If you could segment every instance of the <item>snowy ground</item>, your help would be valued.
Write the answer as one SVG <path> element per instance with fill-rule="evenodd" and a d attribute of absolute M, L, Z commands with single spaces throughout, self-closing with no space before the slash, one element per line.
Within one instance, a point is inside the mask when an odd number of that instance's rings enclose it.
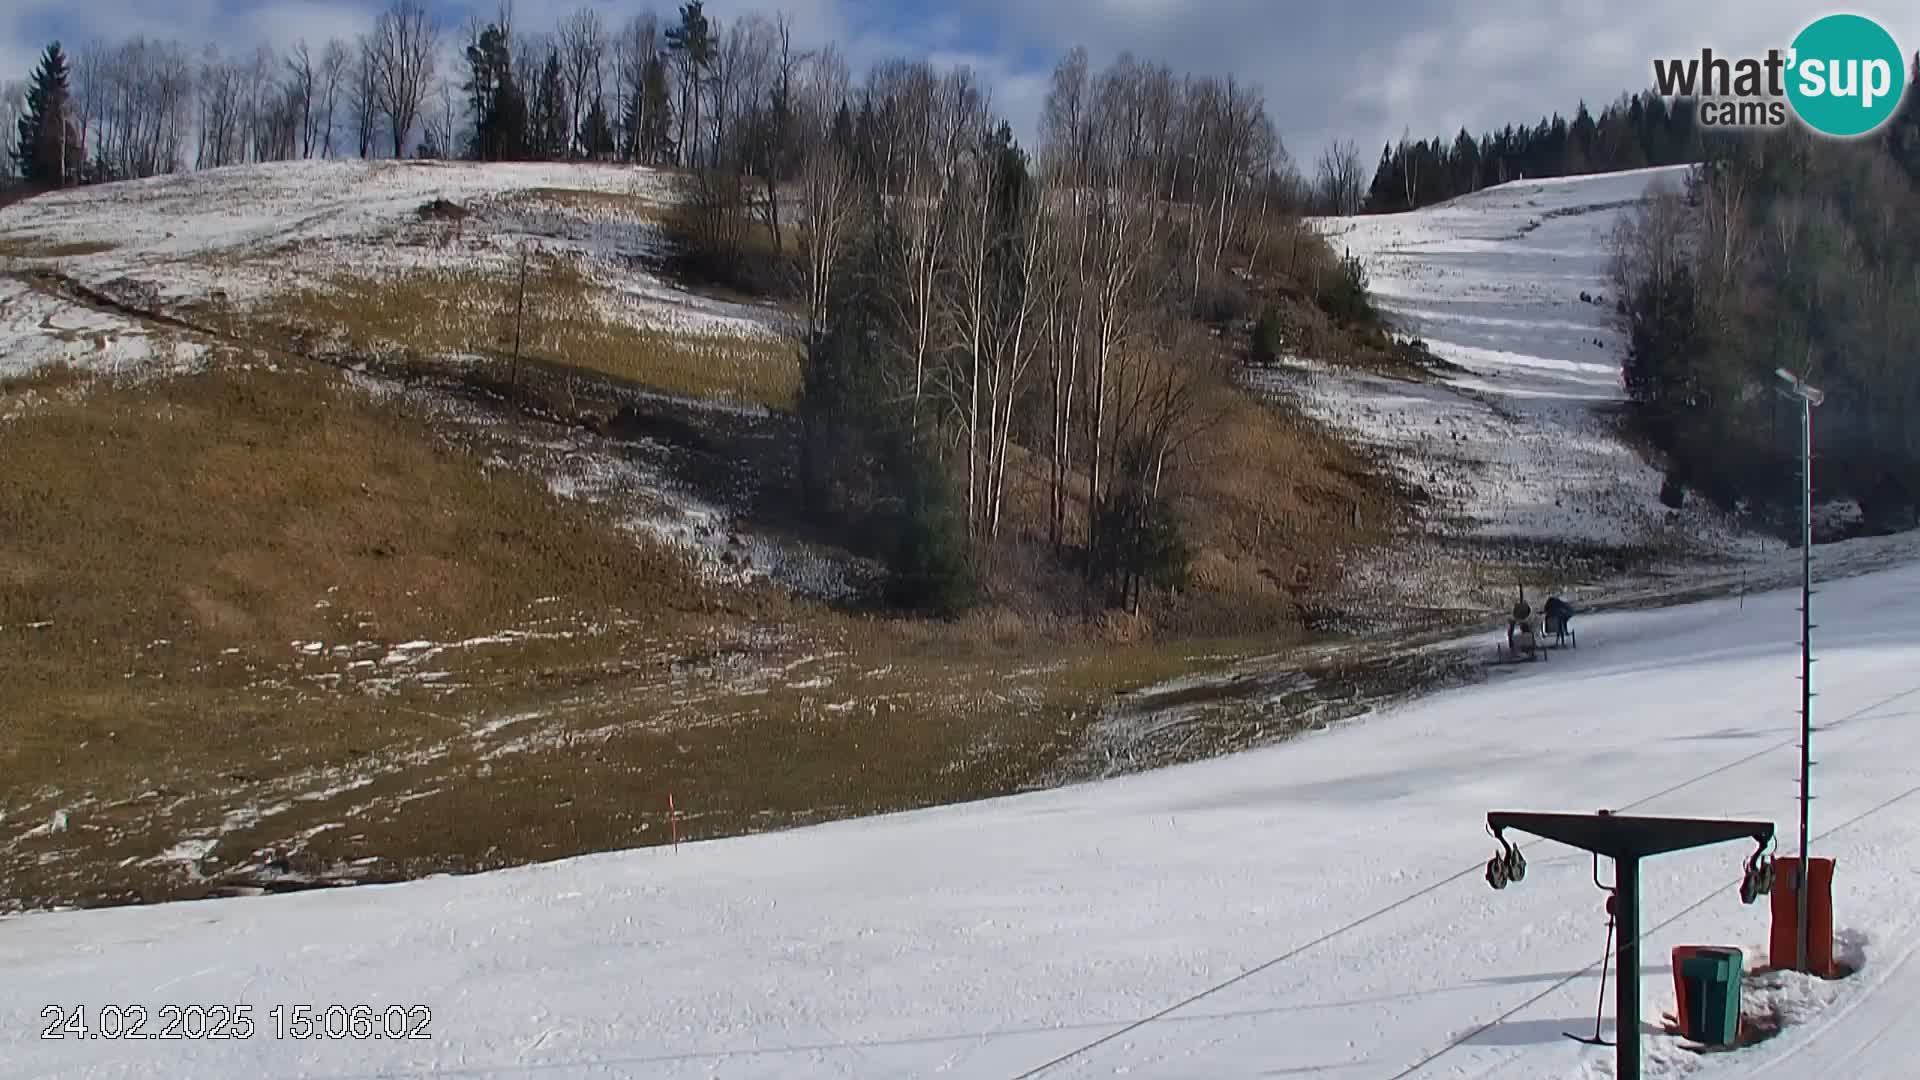
<path fill-rule="evenodd" d="M 1364 261 L 1376 300 L 1404 333 L 1421 336 L 1439 357 L 1457 367 L 1428 383 L 1359 373 L 1300 358 L 1256 377 L 1263 387 L 1299 402 L 1308 412 L 1380 452 L 1387 465 L 1434 498 L 1418 528 L 1430 536 L 1490 547 L 1673 548 L 1719 553 L 1737 549 L 1735 530 L 1704 508 L 1676 514 L 1659 504 L 1660 474 L 1618 435 L 1615 412 L 1624 395 L 1620 367 L 1625 347 L 1615 327 L 1607 272 L 1609 236 L 1621 216 L 1655 184 L 1680 185 L 1684 171 L 1668 168 L 1607 175 L 1512 183 L 1411 213 L 1321 220 L 1318 225 L 1334 247 Z M 1421 580 L 1440 606 L 1472 599 L 1446 593 L 1460 581 L 1446 557 L 1426 549 L 1399 552 L 1378 566 L 1356 568 L 1357 575 L 1389 581 Z"/>
<path fill-rule="evenodd" d="M 1409 452 L 1409 477 L 1433 489 L 1473 534 L 1495 536 L 1561 534 L 1592 543 L 1632 543 L 1665 511 L 1657 505 L 1658 474 L 1639 460 L 1596 409 L 1624 399 L 1620 368 L 1624 346 L 1615 328 L 1607 278 L 1608 239 L 1616 223 L 1655 184 L 1681 184 L 1684 169 L 1664 168 L 1606 175 L 1511 183 L 1415 212 L 1319 222 L 1331 245 L 1364 261 L 1375 298 L 1402 331 L 1422 337 L 1439 357 L 1459 367 L 1434 385 L 1408 384 L 1308 367 L 1303 394 L 1311 407 L 1378 444 Z"/>
<path fill-rule="evenodd" d="M 1560 1036 L 1591 1027 L 1605 923 L 1586 857 L 1543 841 L 1527 843 L 1528 879 L 1497 894 L 1480 881 L 1488 809 L 1614 810 L 1793 820 L 1797 596 L 1776 593 L 1586 619 L 1579 650 L 1277 748 L 1098 784 L 776 834 L 599 856 L 472 877 L 264 898 L 0 919 L 0 1076 L 1014 1077 L 1096 1042 L 1043 1075 L 1596 1078 L 1610 1074 L 1611 1056 Z M 1653 1075 L 1911 1077 L 1910 1005 L 1920 993 L 1920 794 L 1910 765 L 1920 749 L 1920 567 L 1830 584 L 1820 640 L 1816 852 L 1837 858 L 1836 921 L 1861 973 L 1831 986 L 1775 976 L 1754 1003 L 1800 1021 L 1772 1041 L 1732 1054 L 1698 1058 L 1664 1035 L 1648 1036 Z M 1645 1016 L 1672 1007 L 1668 950 L 1681 943 L 1738 944 L 1758 966 L 1768 917 L 1734 895 L 1743 844 L 1653 859 L 1645 869 Z M 164 1005 L 251 1005 L 255 1034 L 229 1041 L 42 1040 L 48 1007 L 145 1006 L 154 1033 Z M 426 1041 L 280 1040 L 273 1009 L 362 1005 L 430 1008 Z"/>
<path fill-rule="evenodd" d="M 588 302 L 611 324 L 696 342 L 769 341 L 781 335 L 784 317 L 772 306 L 721 300 L 680 290 L 653 272 L 664 241 L 657 219 L 676 199 L 668 176 L 655 170 L 595 165 L 329 161 L 262 164 L 56 192 L 0 211 L 1 271 L 48 271 L 143 310 L 224 331 L 220 312 L 242 311 L 295 289 L 326 288 L 341 275 L 385 281 L 421 274 L 471 281 L 509 278 L 522 245 L 558 258 L 579 270 L 589 284 Z M 649 438 L 616 443 L 557 428 L 524 435 L 432 393 L 415 396 L 463 440 L 504 444 L 493 457 L 534 467 L 560 495 L 616 504 L 629 528 L 689 551 L 715 578 L 742 581 L 765 576 L 812 595 L 837 598 L 849 592 L 844 561 L 736 528 L 737 492 L 696 492 L 668 477 L 662 463 L 674 450 Z M 210 342 L 191 332 L 90 307 L 0 273 L 0 378 L 22 377 L 54 363 L 126 379 L 163 375 L 203 367 Z M 766 410 L 732 403 L 675 399 L 676 407 L 721 409 L 749 418 Z M 463 220 L 422 220 L 421 208 L 439 199 L 466 210 Z M 395 391 L 371 378 L 358 381 L 375 394 Z M 32 404 L 18 401 L 0 409 L 0 421 Z"/>
<path fill-rule="evenodd" d="M 0 279 L 0 379 L 22 377 L 50 365 L 63 364 L 80 371 L 117 378 L 175 373 L 196 369 L 205 357 L 205 346 L 175 334 L 62 301 L 16 280 Z"/>
<path fill-rule="evenodd" d="M 263 164 L 166 176 L 45 195 L 0 211 L 0 251 L 17 250 L 21 265 L 54 269 L 90 287 L 164 313 L 206 303 L 240 309 L 295 288 L 322 286 L 339 274 L 378 278 L 412 274 L 507 273 L 521 245 L 569 259 L 598 286 L 595 302 L 604 315 L 638 329 L 729 338 L 777 337 L 782 318 L 773 308 L 695 296 L 664 283 L 642 265 L 660 252 L 662 240 L 656 217 L 674 202 L 670 178 L 654 170 L 592 165 L 481 165 L 460 163 L 329 161 Z M 422 220 L 421 207 L 442 199 L 468 212 L 465 220 Z M 16 350 L 15 334 L 0 335 L 0 356 Z"/>

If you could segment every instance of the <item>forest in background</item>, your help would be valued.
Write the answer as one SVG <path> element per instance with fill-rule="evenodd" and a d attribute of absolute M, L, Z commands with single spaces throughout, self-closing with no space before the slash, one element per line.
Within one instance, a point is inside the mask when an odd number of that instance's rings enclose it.
<path fill-rule="evenodd" d="M 1632 341 L 1626 375 L 1644 433 L 1669 460 L 1674 482 L 1732 504 L 1775 500 L 1782 473 L 1781 413 L 1758 376 L 1787 365 L 1833 383 L 1828 444 L 1874 521 L 1912 518 L 1915 450 L 1907 426 L 1914 386 L 1913 99 L 1879 137 L 1851 146 L 1780 135 L 1709 136 L 1685 105 L 1638 93 L 1572 120 L 1386 146 L 1370 187 L 1352 144 L 1334 144 L 1305 177 L 1288 156 L 1258 87 L 1122 57 L 1098 72 L 1077 49 L 1056 66 L 1035 147 L 1021 147 L 976 75 L 906 58 L 881 62 L 857 80 L 833 47 L 797 49 L 788 18 L 750 13 L 724 25 L 691 0 L 666 19 L 648 11 L 615 28 L 584 6 L 545 34 L 516 30 L 511 9 L 461 28 L 458 66 L 446 64 L 452 34 L 415 0 L 396 0 L 357 38 L 233 56 L 140 38 L 87 45 L 73 58 L 51 44 L 32 78 L 1 95 L 17 173 L 42 188 L 249 162 L 339 155 L 619 162 L 676 168 L 683 199 L 671 227 L 689 274 L 790 306 L 803 370 L 798 464 L 809 513 L 891 565 L 895 602 L 952 612 L 971 604 L 1009 565 L 1080 584 L 1054 598 L 1138 609 L 1144 590 L 1185 584 L 1199 556 L 1189 493 L 1246 427 L 1236 365 L 1298 351 L 1420 361 L 1392 340 L 1367 298 L 1364 269 L 1327 251 L 1302 214 L 1408 209 L 1515 178 L 1706 160 L 1690 189 L 1654 200 L 1616 239 L 1622 315 Z M 1212 529 L 1214 546 L 1264 542 L 1268 512 L 1233 504 Z M 1260 575 L 1301 577 L 1254 557 Z"/>
<path fill-rule="evenodd" d="M 413 0 L 398 0 L 359 39 L 227 58 L 143 39 L 45 52 L 13 123 L 20 171 L 41 187 L 286 158 L 413 156 L 632 163 L 673 168 L 682 197 L 666 226 L 687 281 L 776 300 L 793 313 L 804 390 L 796 409 L 798 475 L 811 521 L 892 567 L 891 602 L 952 613 L 991 596 L 1019 595 L 1061 614 L 1140 607 L 1143 595 L 1199 581 L 1264 600 L 1227 606 L 1284 619 L 1341 534 L 1313 524 L 1323 515 L 1358 526 L 1359 470 L 1321 478 L 1331 446 L 1242 391 L 1236 377 L 1257 320 L 1265 342 L 1309 342 L 1319 354 L 1393 348 L 1354 263 L 1335 259 L 1301 216 L 1329 178 L 1310 184 L 1291 163 L 1257 88 L 1233 78 L 1193 77 L 1125 56 L 1097 72 L 1077 49 L 1055 69 L 1037 146 L 1021 147 L 976 74 L 909 59 L 881 61 L 857 80 L 834 48 L 798 49 L 787 18 L 748 13 L 723 24 L 693 0 L 666 19 L 645 12 L 616 28 L 582 7 L 550 34 L 517 30 L 511 12 L 463 27 L 460 69 L 447 71 L 446 29 Z M 1231 457 L 1242 464 L 1239 477 L 1209 466 Z"/>
<path fill-rule="evenodd" d="M 1910 529 L 1920 522 L 1920 288 L 1920 94 L 1909 90 L 1899 110 L 1876 134 L 1842 142 L 1798 128 L 1747 136 L 1716 135 L 1702 139 L 1703 162 L 1683 188 L 1665 190 L 1623 223 L 1614 241 L 1618 312 L 1630 344 L 1624 371 L 1639 427 L 1668 458 L 1668 497 L 1677 502 L 1688 489 L 1781 526 L 1798 520 L 1800 409 L 1774 392 L 1776 368 L 1798 372 L 1828 395 L 1813 416 L 1816 488 L 1823 499 L 1856 499 L 1868 530 Z"/>
<path fill-rule="evenodd" d="M 1696 124 L 1693 101 L 1678 97 L 1671 102 L 1651 91 L 1622 95 L 1595 118 L 1582 100 L 1570 122 L 1557 112 L 1530 127 L 1509 125 L 1475 138 L 1463 127 L 1453 139 L 1412 140 L 1406 136 L 1384 147 L 1366 195 L 1364 209 L 1369 212 L 1408 211 L 1516 179 L 1535 179 L 1619 171 L 1699 161 L 1702 133 L 1709 130 Z"/>

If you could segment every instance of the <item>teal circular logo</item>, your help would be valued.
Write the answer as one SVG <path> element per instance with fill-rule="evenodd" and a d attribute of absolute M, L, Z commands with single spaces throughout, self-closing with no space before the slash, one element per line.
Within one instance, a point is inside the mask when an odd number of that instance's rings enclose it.
<path fill-rule="evenodd" d="M 1837 137 L 1859 136 L 1875 130 L 1893 114 L 1906 87 L 1905 56 L 1891 35 L 1875 21 L 1855 14 L 1836 14 L 1820 18 L 1803 29 L 1793 41 L 1788 60 L 1787 98 L 1802 121 L 1818 132 Z"/>

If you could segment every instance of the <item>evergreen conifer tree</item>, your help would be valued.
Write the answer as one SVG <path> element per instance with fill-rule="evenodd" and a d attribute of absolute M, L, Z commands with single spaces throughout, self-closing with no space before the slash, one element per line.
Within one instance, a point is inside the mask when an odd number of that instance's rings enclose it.
<path fill-rule="evenodd" d="M 68 62 L 60 43 L 56 41 L 49 44 L 31 77 L 25 108 L 17 123 L 16 164 L 22 178 L 32 185 L 56 187 L 78 180 L 85 168 L 85 153 L 72 117 Z"/>

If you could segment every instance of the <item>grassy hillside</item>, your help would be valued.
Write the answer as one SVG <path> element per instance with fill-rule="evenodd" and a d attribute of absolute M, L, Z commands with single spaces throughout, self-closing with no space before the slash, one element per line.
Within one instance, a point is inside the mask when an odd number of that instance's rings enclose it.
<path fill-rule="evenodd" d="M 858 602 L 858 539 L 820 530 L 794 504 L 791 405 L 799 371 L 779 305 L 678 278 L 652 204 L 628 171 L 542 167 L 520 187 L 516 172 L 346 164 L 236 170 L 54 195 L 0 213 L 10 365 L 0 371 L 0 698 L 0 763 L 12 783 L 0 813 L 1 907 L 153 900 L 284 881 L 373 880 L 493 866 L 667 839 L 666 795 L 684 812 L 681 835 L 706 836 L 997 794 L 1278 737 L 1347 691 L 1340 661 L 1270 716 L 1228 696 L 1164 724 L 1120 708 L 1124 694 L 1174 676 L 1218 669 L 1298 641 L 1337 588 L 1345 554 L 1380 540 L 1398 496 L 1329 431 L 1226 385 L 1213 391 L 1218 439 L 1179 497 L 1195 549 L 1193 583 L 1139 618 L 1098 611 L 1045 547 L 1045 461 L 1015 447 L 1006 546 L 985 568 L 987 603 L 956 621 L 909 618 Z M 1251 283 L 1201 338 L 1223 365 L 1244 361 L 1264 281 Z"/>
<path fill-rule="evenodd" d="M 685 836 L 712 835 L 1007 792 L 1057 779 L 1112 693 L 1229 660 L 1243 644 L 1109 650 L 1057 642 L 1036 665 L 1027 627 L 1007 640 L 989 620 L 921 630 L 837 615 L 770 587 L 714 583 L 684 554 L 625 529 L 609 509 L 557 497 L 537 478 L 502 461 L 523 441 L 569 441 L 568 429 L 489 412 L 450 426 L 446 399 L 320 369 L 230 358 L 191 375 L 130 385 L 55 367 L 0 388 L 0 413 L 31 396 L 33 405 L 0 426 L 10 482 L 0 490 L 0 693 L 9 703 L 0 754 L 10 785 L 0 835 L 10 906 L 162 899 L 295 876 L 364 880 L 497 865 L 666 839 L 665 795 L 675 793 Z"/>

